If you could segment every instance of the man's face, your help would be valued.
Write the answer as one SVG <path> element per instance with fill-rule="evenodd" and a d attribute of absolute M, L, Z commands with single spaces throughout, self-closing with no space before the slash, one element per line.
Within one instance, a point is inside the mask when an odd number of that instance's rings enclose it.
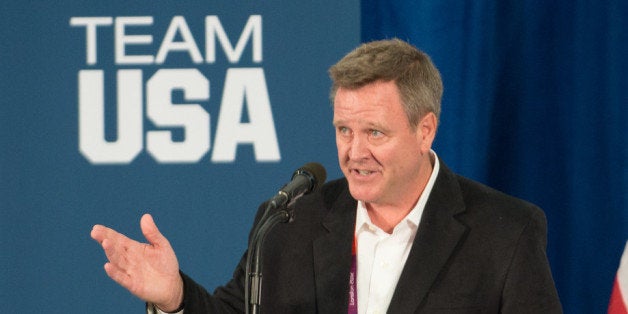
<path fill-rule="evenodd" d="M 394 82 L 384 82 L 378 81 L 357 89 L 338 88 L 334 101 L 334 124 L 336 131 L 336 140 L 340 167 L 348 181 L 351 194 L 354 198 L 371 204 L 386 205 L 405 205 L 409 202 L 416 202 L 431 173 L 429 152 L 435 131 L 435 117 L 430 121 L 434 124 L 432 130 L 428 130 L 422 125 L 428 117 L 433 117 L 433 113 L 425 116 L 415 130 L 410 126 L 401 102 L 398 90 Z"/>

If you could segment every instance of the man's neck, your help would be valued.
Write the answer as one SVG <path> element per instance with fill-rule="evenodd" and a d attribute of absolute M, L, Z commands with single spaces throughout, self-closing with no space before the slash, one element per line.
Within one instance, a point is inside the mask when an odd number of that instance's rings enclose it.
<path fill-rule="evenodd" d="M 429 153 L 429 167 L 425 173 L 421 177 L 420 183 L 416 184 L 415 189 L 419 194 L 409 195 L 406 201 L 402 201 L 396 204 L 384 204 L 366 203 L 364 204 L 370 219 L 372 223 L 387 233 L 391 234 L 396 226 L 413 210 L 425 189 L 434 169 L 434 156 Z"/>
<path fill-rule="evenodd" d="M 372 223 L 387 233 L 391 234 L 396 226 L 406 217 L 413 207 L 405 209 L 401 209 L 390 206 L 374 206 L 370 204 L 365 204 L 369 217 Z"/>

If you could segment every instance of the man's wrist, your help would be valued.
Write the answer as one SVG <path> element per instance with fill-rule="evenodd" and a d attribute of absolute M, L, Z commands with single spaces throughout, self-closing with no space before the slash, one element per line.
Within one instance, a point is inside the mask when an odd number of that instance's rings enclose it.
<path fill-rule="evenodd" d="M 175 286 L 176 291 L 174 295 L 176 296 L 168 302 L 164 304 L 154 304 L 156 308 L 162 312 L 167 313 L 177 313 L 181 311 L 184 307 L 184 284 L 180 274 L 179 274 L 177 283 Z"/>
<path fill-rule="evenodd" d="M 175 307 L 173 306 L 169 306 L 171 307 L 165 306 L 160 306 L 156 304 L 154 304 L 155 307 L 162 312 L 167 313 L 177 313 L 184 309 L 184 303 L 182 302 L 180 302 L 178 306 L 174 309 L 170 309 Z"/>

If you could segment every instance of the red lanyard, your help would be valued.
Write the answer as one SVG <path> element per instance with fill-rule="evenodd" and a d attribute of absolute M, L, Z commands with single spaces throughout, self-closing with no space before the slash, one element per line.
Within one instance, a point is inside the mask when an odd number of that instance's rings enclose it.
<path fill-rule="evenodd" d="M 356 256 L 357 248 L 357 240 L 354 235 L 354 239 L 352 247 L 352 262 L 350 271 L 349 284 L 349 295 L 348 314 L 358 314 L 357 293 L 357 260 Z"/>

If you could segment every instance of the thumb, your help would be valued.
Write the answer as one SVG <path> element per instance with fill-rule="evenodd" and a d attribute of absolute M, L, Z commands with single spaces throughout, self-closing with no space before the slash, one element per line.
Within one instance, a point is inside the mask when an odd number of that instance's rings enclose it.
<path fill-rule="evenodd" d="M 144 236 L 149 243 L 154 246 L 161 246 L 168 245 L 168 241 L 161 233 L 157 227 L 151 215 L 149 214 L 144 214 L 141 219 L 140 224 L 141 229 Z"/>

